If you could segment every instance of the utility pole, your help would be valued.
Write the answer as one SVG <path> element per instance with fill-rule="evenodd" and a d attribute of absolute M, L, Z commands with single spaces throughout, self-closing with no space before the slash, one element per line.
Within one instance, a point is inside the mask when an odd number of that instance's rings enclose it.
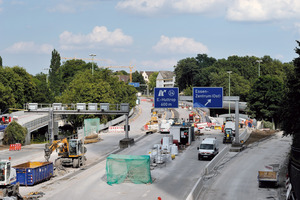
<path fill-rule="evenodd" d="M 88 55 L 92 57 L 92 76 L 94 73 L 94 66 L 93 65 L 94 57 L 97 55 L 93 54 Z"/>
<path fill-rule="evenodd" d="M 258 77 L 260 77 L 260 62 L 261 64 L 262 60 L 256 60 L 257 63 L 258 61 Z"/>
<path fill-rule="evenodd" d="M 227 71 L 227 72 L 229 75 L 229 98 L 230 96 L 230 73 L 231 75 L 232 71 Z M 229 116 L 230 114 L 230 104 L 231 102 L 229 100 Z"/>

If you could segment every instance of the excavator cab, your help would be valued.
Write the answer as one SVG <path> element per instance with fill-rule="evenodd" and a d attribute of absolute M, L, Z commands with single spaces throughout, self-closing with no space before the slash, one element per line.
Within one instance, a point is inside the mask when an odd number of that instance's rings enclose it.
<path fill-rule="evenodd" d="M 69 142 L 69 150 L 70 156 L 77 156 L 83 153 L 84 153 L 83 150 L 83 148 L 82 141 L 77 139 L 70 139 Z"/>

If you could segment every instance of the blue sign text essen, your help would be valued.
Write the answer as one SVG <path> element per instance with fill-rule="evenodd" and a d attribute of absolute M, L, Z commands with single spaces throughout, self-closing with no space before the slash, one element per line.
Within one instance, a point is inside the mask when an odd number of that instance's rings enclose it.
<path fill-rule="evenodd" d="M 223 88 L 221 87 L 194 87 L 193 90 L 193 107 L 197 107 L 216 108 L 223 108 Z"/>

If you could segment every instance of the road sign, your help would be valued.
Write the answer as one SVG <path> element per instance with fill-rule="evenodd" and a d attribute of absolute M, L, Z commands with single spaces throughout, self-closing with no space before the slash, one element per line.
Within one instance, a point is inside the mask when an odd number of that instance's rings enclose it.
<path fill-rule="evenodd" d="M 223 88 L 221 87 L 194 87 L 193 90 L 193 107 L 197 107 L 216 108 L 223 108 Z"/>
<path fill-rule="evenodd" d="M 154 107 L 157 108 L 178 108 L 179 90 L 178 88 L 154 88 Z"/>
<path fill-rule="evenodd" d="M 140 87 L 140 83 L 138 82 L 130 82 L 129 85 L 131 85 L 135 87 Z"/>

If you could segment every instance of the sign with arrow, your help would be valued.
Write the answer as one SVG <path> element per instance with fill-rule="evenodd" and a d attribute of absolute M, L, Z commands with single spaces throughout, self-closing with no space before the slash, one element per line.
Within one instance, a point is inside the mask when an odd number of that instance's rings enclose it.
<path fill-rule="evenodd" d="M 194 87 L 193 90 L 193 107 L 197 107 L 216 108 L 223 108 L 223 88 L 221 87 Z"/>

